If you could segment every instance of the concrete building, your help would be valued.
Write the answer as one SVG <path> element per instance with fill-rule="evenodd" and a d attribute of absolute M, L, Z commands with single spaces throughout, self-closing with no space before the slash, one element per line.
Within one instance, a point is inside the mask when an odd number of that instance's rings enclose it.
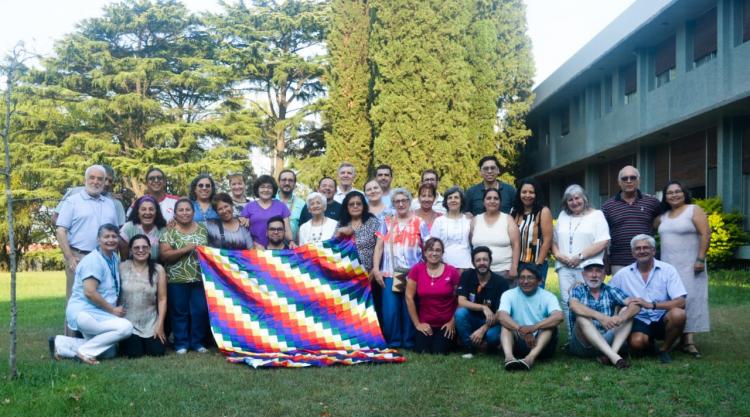
<path fill-rule="evenodd" d="M 740 210 L 750 217 L 750 0 L 638 0 L 535 89 L 536 98 L 527 120 L 533 134 L 525 149 L 520 175 L 537 177 L 548 187 L 545 191 L 552 208 L 557 212 L 563 189 L 571 183 L 583 184 L 596 207 L 618 190 L 616 176 L 622 166 L 633 163 L 641 172 L 641 190 L 660 196 L 661 188 L 671 179 L 684 180 L 696 197 L 721 196 L 726 208 Z"/>

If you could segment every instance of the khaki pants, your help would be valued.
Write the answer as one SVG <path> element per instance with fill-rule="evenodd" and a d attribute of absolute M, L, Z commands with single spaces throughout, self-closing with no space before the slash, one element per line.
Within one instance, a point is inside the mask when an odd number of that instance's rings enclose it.
<path fill-rule="evenodd" d="M 66 306 L 72 292 L 72 287 L 74 282 L 75 276 L 75 271 L 70 270 L 67 259 L 65 263 L 66 285 Z M 64 332 L 65 336 L 76 337 L 81 337 L 80 333 L 68 328 L 66 320 L 64 318 Z M 80 262 L 82 258 L 86 256 L 87 254 L 78 250 L 71 248 L 71 252 L 78 262 Z"/>

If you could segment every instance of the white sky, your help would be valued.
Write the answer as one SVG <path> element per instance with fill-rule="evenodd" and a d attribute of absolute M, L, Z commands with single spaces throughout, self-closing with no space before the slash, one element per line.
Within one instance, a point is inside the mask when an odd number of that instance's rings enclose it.
<path fill-rule="evenodd" d="M 527 5 L 527 13 L 529 33 L 532 41 L 536 70 L 536 85 L 548 76 L 610 22 L 636 0 L 524 0 Z M 5 0 L 0 20 L 0 56 L 4 56 L 19 41 L 24 41 L 27 48 L 41 54 L 51 53 L 53 41 L 74 30 L 76 23 L 83 19 L 101 15 L 102 6 L 112 2 L 111 0 L 23 0 L 19 1 Z M 219 11 L 217 0 L 182 0 L 190 9 L 198 11 L 203 10 Z"/>

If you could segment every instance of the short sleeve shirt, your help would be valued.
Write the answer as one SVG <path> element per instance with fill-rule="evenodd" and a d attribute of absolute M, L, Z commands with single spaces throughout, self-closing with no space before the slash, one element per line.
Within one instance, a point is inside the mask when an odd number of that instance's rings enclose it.
<path fill-rule="evenodd" d="M 494 313 L 498 308 L 502 294 L 509 289 L 507 280 L 494 272 L 490 272 L 490 277 L 485 286 L 479 289 L 479 279 L 475 269 L 470 269 L 463 272 L 461 276 L 460 284 L 457 290 L 457 295 L 465 297 L 470 302 L 488 306 Z M 484 317 L 483 312 L 471 311 L 472 314 Z"/>
<path fill-rule="evenodd" d="M 97 321 L 105 321 L 116 317 L 95 304 L 85 296 L 83 282 L 87 279 L 96 279 L 99 283 L 97 291 L 105 301 L 112 305 L 116 305 L 120 290 L 121 283 L 118 269 L 119 259 L 118 253 L 114 253 L 108 261 L 97 249 L 82 258 L 77 266 L 70 297 L 66 309 L 66 320 L 69 327 L 74 330 L 78 330 L 77 317 L 82 312 L 88 313 Z"/>
<path fill-rule="evenodd" d="M 174 263 L 166 267 L 169 283 L 187 283 L 196 282 L 201 280 L 201 273 L 196 253 L 191 253 L 183 256 Z M 185 234 L 175 228 L 166 230 L 159 241 L 168 244 L 174 249 L 177 249 L 192 244 L 207 246 L 207 232 L 206 227 L 202 224 L 198 222 L 198 227 L 193 233 Z"/>
<path fill-rule="evenodd" d="M 418 311 L 419 320 L 428 324 L 432 327 L 440 327 L 450 321 L 455 313 L 457 305 L 456 289 L 460 280 L 458 272 L 455 268 L 449 265 L 445 264 L 444 271 L 439 277 L 435 278 L 430 277 L 427 271 L 427 266 L 423 261 L 411 268 L 408 274 L 408 279 L 415 281 L 417 285 Z"/>
<path fill-rule="evenodd" d="M 270 206 L 266 208 L 261 207 L 259 203 L 255 201 L 248 203 L 243 210 L 242 216 L 248 218 L 250 224 L 249 228 L 254 242 L 266 247 L 268 243 L 267 235 L 266 233 L 268 220 L 273 217 L 278 216 L 285 218 L 289 218 L 291 214 L 286 204 L 278 200 L 273 199 Z"/>
<path fill-rule="evenodd" d="M 574 287 L 571 291 L 571 298 L 576 300 L 585 306 L 591 309 L 610 317 L 615 315 L 617 307 L 626 307 L 627 294 L 620 289 L 606 284 L 601 285 L 600 295 L 598 299 L 593 296 L 588 286 L 581 284 Z M 606 330 L 597 319 L 592 320 L 601 334 Z M 576 317 L 572 310 L 569 310 L 569 321 L 573 326 Z"/>
<path fill-rule="evenodd" d="M 660 302 L 672 300 L 687 295 L 685 288 L 675 268 L 667 263 L 654 259 L 654 265 L 645 282 L 635 263 L 623 268 L 614 275 L 609 285 L 620 289 L 630 296 L 642 298 L 648 302 Z M 647 324 L 660 320 L 667 311 L 642 308 L 636 318 Z"/>
<path fill-rule="evenodd" d="M 483 182 L 482 182 L 471 187 L 465 193 L 466 201 L 463 211 L 466 212 L 470 212 L 475 216 L 485 212 L 484 203 L 484 196 L 485 186 Z M 501 203 L 501 211 L 507 214 L 511 210 L 516 191 L 514 187 L 508 184 L 498 181 L 500 185 Z"/>
<path fill-rule="evenodd" d="M 97 238 L 98 230 L 101 225 L 109 223 L 119 227 L 116 208 L 112 199 L 101 195 L 93 198 L 82 188 L 79 192 L 73 193 L 62 201 L 56 226 L 65 228 L 68 232 L 68 242 L 70 246 L 82 251 L 94 251 L 98 245 Z"/>
<path fill-rule="evenodd" d="M 143 234 L 147 236 L 151 245 L 151 258 L 157 261 L 159 253 L 159 240 L 163 232 L 163 229 L 158 229 L 157 227 L 153 227 L 149 233 L 145 233 L 141 224 L 134 224 L 131 222 L 127 222 L 120 228 L 120 236 L 125 242 L 129 242 L 132 237 L 138 234 Z"/>
<path fill-rule="evenodd" d="M 565 211 L 561 211 L 554 229 L 553 238 L 558 247 L 560 252 L 568 256 L 575 256 L 582 252 L 584 249 L 597 242 L 605 241 L 610 239 L 609 228 L 606 220 L 602 212 L 598 210 L 592 210 L 588 213 L 581 216 L 570 216 Z M 587 258 L 588 259 L 603 262 L 604 254 L 604 249 L 600 252 Z M 564 266 L 559 260 L 555 268 L 558 269 Z"/>
<path fill-rule="evenodd" d="M 306 205 L 305 201 L 298 197 L 293 194 L 291 199 L 288 201 L 284 201 L 280 199 L 280 191 L 276 198 L 283 203 L 286 204 L 290 212 L 290 226 L 292 230 L 292 235 L 295 239 L 298 235 L 298 232 L 301 225 L 300 220 L 301 214 L 303 209 Z"/>
<path fill-rule="evenodd" d="M 660 210 L 660 201 L 652 196 L 645 195 L 638 191 L 636 200 L 631 204 L 624 201 L 619 193 L 609 199 L 602 204 L 602 211 L 609 225 L 610 231 L 612 237 L 609 249 L 609 262 L 613 265 L 629 265 L 635 261 L 630 246 L 630 242 L 633 237 L 639 234 L 653 235 L 653 222 Z"/>
<path fill-rule="evenodd" d="M 535 324 L 547 318 L 555 311 L 561 311 L 560 305 L 556 297 L 550 292 L 539 287 L 536 292 L 530 296 L 525 295 L 519 286 L 503 293 L 500 303 L 499 310 L 508 313 L 515 322 L 522 326 L 526 326 Z"/>
<path fill-rule="evenodd" d="M 206 227 L 208 235 L 208 245 L 215 248 L 228 249 L 237 249 L 244 250 L 253 248 L 253 241 L 250 232 L 247 228 L 240 226 L 234 230 L 230 230 L 223 227 L 220 220 L 211 220 L 207 222 Z M 223 241 L 222 238 L 222 230 L 223 232 Z"/>

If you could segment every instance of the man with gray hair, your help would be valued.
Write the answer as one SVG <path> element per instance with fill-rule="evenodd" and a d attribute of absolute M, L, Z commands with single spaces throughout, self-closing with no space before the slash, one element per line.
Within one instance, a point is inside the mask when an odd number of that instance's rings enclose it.
<path fill-rule="evenodd" d="M 113 200 L 103 195 L 106 178 L 106 169 L 100 165 L 93 165 L 85 170 L 85 186 L 81 190 L 72 193 L 62 201 L 56 223 L 56 236 L 66 263 L 66 300 L 70 298 L 71 291 L 78 261 L 97 248 L 97 234 L 100 227 L 104 224 L 122 225 L 118 220 L 117 210 Z M 69 336 L 74 335 L 66 326 L 65 334 Z"/>
<path fill-rule="evenodd" d="M 361 191 L 352 187 L 356 177 L 356 170 L 353 164 L 346 162 L 342 162 L 338 168 L 337 172 L 338 176 L 338 185 L 333 198 L 337 203 L 341 204 L 348 193 L 352 191 Z"/>
<path fill-rule="evenodd" d="M 660 202 L 655 197 L 644 194 L 639 190 L 640 180 L 639 171 L 634 167 L 629 165 L 622 168 L 618 175 L 618 184 L 621 190 L 603 204 L 601 209 L 608 223 L 611 237 L 608 261 L 612 274 L 616 273 L 622 268 L 630 264 L 634 261 L 629 245 L 630 240 L 637 234 L 652 234 L 653 224 L 654 219 L 659 215 Z"/>
<path fill-rule="evenodd" d="M 635 304 L 640 307 L 640 311 L 634 318 L 631 333 L 628 340 L 630 348 L 637 351 L 647 351 L 651 349 L 657 352 L 662 363 L 668 363 L 672 360 L 670 353 L 675 342 L 682 335 L 686 320 L 685 305 L 686 291 L 678 274 L 673 266 L 655 259 L 656 245 L 654 238 L 646 234 L 638 234 L 631 239 L 630 246 L 636 262 L 622 269 L 612 278 L 610 285 L 623 291 L 631 297 L 630 304 Z M 664 340 L 661 346 L 656 348 L 656 339 Z"/>

